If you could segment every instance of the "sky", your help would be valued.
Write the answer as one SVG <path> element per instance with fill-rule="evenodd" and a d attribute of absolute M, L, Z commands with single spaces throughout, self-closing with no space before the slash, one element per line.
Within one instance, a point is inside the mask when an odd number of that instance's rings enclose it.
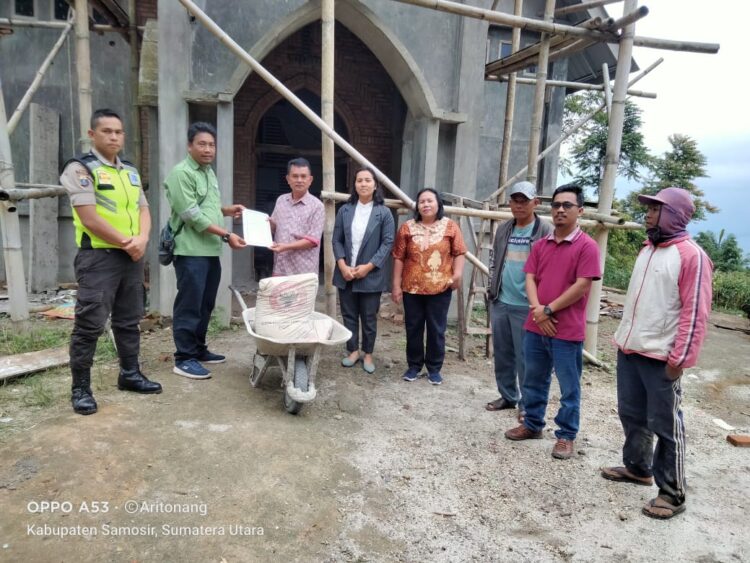
<path fill-rule="evenodd" d="M 713 55 L 642 48 L 635 48 L 633 55 L 640 68 L 645 68 L 661 56 L 666 60 L 633 88 L 657 93 L 657 99 L 632 98 L 643 110 L 643 131 L 647 145 L 654 154 L 660 155 L 670 148 L 668 136 L 675 133 L 685 134 L 696 140 L 699 149 L 707 158 L 707 178 L 696 179 L 695 183 L 704 191 L 707 199 L 721 210 L 704 221 L 691 224 L 691 233 L 710 230 L 718 234 L 721 229 L 736 236 L 745 253 L 750 255 L 750 224 L 746 202 L 740 195 L 750 187 L 750 110 L 742 81 L 747 72 L 748 55 L 747 30 L 742 28 L 750 18 L 750 3 L 745 0 L 714 0 L 707 2 L 692 0 L 652 0 L 638 3 L 649 8 L 649 14 L 636 23 L 636 35 L 669 39 L 717 43 L 721 45 L 719 52 Z M 617 178 L 616 197 L 621 198 L 637 186 L 629 185 L 625 179 Z M 622 16 L 622 3 L 605 6 L 612 17 Z"/>

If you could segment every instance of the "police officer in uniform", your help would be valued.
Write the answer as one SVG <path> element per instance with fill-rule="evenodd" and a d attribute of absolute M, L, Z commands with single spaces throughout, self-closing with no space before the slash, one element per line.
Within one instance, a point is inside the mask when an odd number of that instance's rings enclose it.
<path fill-rule="evenodd" d="M 135 166 L 117 157 L 124 144 L 124 132 L 121 117 L 110 109 L 99 109 L 93 113 L 88 134 L 92 142 L 92 150 L 67 162 L 60 179 L 62 185 L 67 189 L 72 206 L 78 252 L 74 264 L 78 288 L 74 325 L 70 347 L 70 363 L 72 374 L 72 405 L 75 412 L 83 415 L 94 414 L 98 410 L 90 386 L 90 373 L 98 339 L 110 314 L 120 365 L 118 388 L 139 393 L 161 393 L 161 384 L 149 380 L 141 373 L 138 360 L 140 343 L 139 322 L 143 315 L 143 296 L 144 257 L 151 225 L 149 209 L 141 187 L 140 176 Z"/>

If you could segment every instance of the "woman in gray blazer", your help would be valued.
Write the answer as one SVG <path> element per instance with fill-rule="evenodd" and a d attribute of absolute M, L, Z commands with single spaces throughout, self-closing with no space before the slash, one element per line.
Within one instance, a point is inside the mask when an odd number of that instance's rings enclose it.
<path fill-rule="evenodd" d="M 395 225 L 391 211 L 385 206 L 382 190 L 371 169 L 364 167 L 357 170 L 349 201 L 340 208 L 337 214 L 333 234 L 333 249 L 337 267 L 334 272 L 333 283 L 338 289 L 341 312 L 344 324 L 352 333 L 352 338 L 345 344 L 349 355 L 342 359 L 342 366 L 352 367 L 361 359 L 363 368 L 368 373 L 374 373 L 375 367 L 372 357 L 377 330 L 377 314 L 379 310 L 381 294 L 386 288 L 387 281 L 385 267 L 393 244 Z M 361 355 L 359 343 L 360 322 L 362 330 Z"/>

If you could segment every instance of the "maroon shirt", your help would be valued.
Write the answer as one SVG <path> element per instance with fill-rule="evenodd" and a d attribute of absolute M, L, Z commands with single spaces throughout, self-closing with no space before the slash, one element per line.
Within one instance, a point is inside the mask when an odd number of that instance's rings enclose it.
<path fill-rule="evenodd" d="M 524 272 L 535 274 L 539 304 L 547 305 L 563 293 L 576 282 L 577 278 L 589 278 L 596 281 L 601 278 L 600 255 L 597 243 L 578 227 L 574 232 L 560 242 L 556 241 L 553 233 L 537 241 L 532 247 L 530 255 L 524 267 Z M 563 340 L 579 342 L 585 340 L 585 311 L 588 298 L 588 292 L 582 298 L 568 307 L 554 313 L 557 332 L 555 338 Z M 531 310 L 523 327 L 527 330 L 540 335 L 545 335 L 533 320 Z"/>

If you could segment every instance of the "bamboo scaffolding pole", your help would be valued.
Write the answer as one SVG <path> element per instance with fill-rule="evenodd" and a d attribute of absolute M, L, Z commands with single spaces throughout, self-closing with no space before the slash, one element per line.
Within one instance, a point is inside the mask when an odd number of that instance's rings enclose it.
<path fill-rule="evenodd" d="M 528 153 L 527 174 L 526 180 L 533 184 L 537 184 L 538 164 L 537 157 L 540 151 L 540 142 L 543 123 L 545 94 L 551 36 L 545 33 L 541 37 L 538 63 L 536 77 L 535 91 L 531 121 Z M 555 0 L 545 0 L 544 21 L 551 22 L 554 10 Z"/>
<path fill-rule="evenodd" d="M 574 90 L 606 91 L 604 84 L 591 84 L 578 82 L 557 80 L 552 80 L 548 79 L 545 84 L 549 87 L 563 87 Z M 640 97 L 652 99 L 657 99 L 657 94 L 653 92 L 649 92 L 638 90 L 628 89 L 627 95 L 633 97 Z M 516 84 L 532 85 L 536 83 L 536 79 L 529 77 L 516 77 Z M 503 76 L 499 76 L 490 75 L 486 79 L 490 81 L 510 82 L 509 77 Z M 609 78 L 608 67 L 607 69 L 607 75 L 605 78 L 605 84 Z M 606 63 L 602 66 L 606 67 Z"/>
<path fill-rule="evenodd" d="M 135 165 L 138 170 L 142 170 L 142 147 L 141 130 L 140 109 L 138 103 L 139 77 L 139 57 L 138 32 L 136 27 L 137 19 L 136 1 L 130 0 L 128 7 L 130 55 L 131 116 L 131 128 L 133 139 L 135 153 L 134 154 Z"/>
<path fill-rule="evenodd" d="M 612 94 L 610 80 L 609 68 L 607 63 L 602 63 L 602 88 L 604 92 L 605 96 L 605 102 L 608 116 L 611 112 Z M 626 94 L 631 95 L 629 90 L 627 90 Z"/>
<path fill-rule="evenodd" d="M 624 29 L 619 48 L 611 108 L 609 119 L 607 146 L 603 176 L 599 188 L 598 213 L 609 215 L 614 197 L 615 182 L 620 158 L 620 151 L 622 144 L 622 134 L 625 115 L 625 107 L 628 76 L 631 65 L 635 24 L 631 23 Z M 599 314 L 602 280 L 592 282 L 586 309 L 586 335 L 584 347 L 591 355 L 596 356 L 597 350 Z M 601 268 L 603 272 L 606 260 L 608 236 L 608 229 L 596 229 L 594 237 L 599 247 Z M 627 13 L 635 11 L 637 6 L 637 0 L 625 0 L 623 10 Z"/>
<path fill-rule="evenodd" d="M 411 5 L 487 21 L 493 24 L 508 27 L 517 27 L 541 33 L 549 33 L 557 35 L 569 35 L 577 37 L 587 37 L 609 43 L 617 43 L 621 40 L 619 35 L 613 33 L 587 29 L 583 29 L 573 26 L 547 22 L 531 18 L 513 16 L 500 12 L 496 12 L 445 0 L 394 0 L 392 1 Z M 649 47 L 653 49 L 663 49 L 669 51 L 687 51 L 694 53 L 714 54 L 719 52 L 719 43 L 703 43 L 699 41 L 678 41 L 671 39 L 660 39 L 652 37 L 636 37 L 633 44 L 639 47 Z"/>
<path fill-rule="evenodd" d="M 583 29 L 578 27 L 543 21 L 531 18 L 515 16 L 503 13 L 462 4 L 446 0 L 392 0 L 398 2 L 488 21 L 493 24 L 508 27 L 519 27 L 526 30 L 553 34 L 586 37 L 610 43 L 619 43 L 619 35 L 608 32 Z M 685 51 L 708 54 L 715 54 L 720 48 L 719 44 L 687 41 L 671 40 L 646 37 L 635 37 L 633 45 L 668 50 Z"/>
<path fill-rule="evenodd" d="M 582 51 L 595 44 L 597 42 L 587 39 L 580 39 L 573 43 L 565 46 L 557 50 L 550 52 L 549 58 L 548 62 L 553 62 L 559 60 L 559 59 L 568 57 L 578 52 Z"/>
<path fill-rule="evenodd" d="M 512 137 L 513 123 L 515 112 L 516 84 L 518 78 L 516 73 L 511 73 L 508 79 L 508 84 L 506 96 L 505 115 L 503 137 L 500 162 L 500 170 L 498 182 L 498 186 L 503 185 L 507 180 L 509 166 Z M 521 28 L 514 27 L 512 31 L 511 48 L 511 56 L 520 50 L 520 44 Z M 523 0 L 514 0 L 514 15 L 519 16 L 522 14 L 523 6 Z"/>
<path fill-rule="evenodd" d="M 31 199 L 37 199 L 67 195 L 65 188 L 59 187 L 53 187 L 40 188 L 28 188 L 24 189 L 12 188 L 4 188 L 0 189 L 0 201 L 9 201 L 14 202 Z"/>
<path fill-rule="evenodd" d="M 499 70 L 506 72 L 505 67 L 518 63 L 533 64 L 541 48 L 541 42 L 537 42 L 508 56 L 498 60 L 492 61 L 485 66 L 485 73 L 493 73 Z M 582 38 L 558 36 L 551 37 L 550 46 L 551 49 L 555 47 L 575 41 Z M 577 26 L 588 29 L 595 29 L 602 25 L 602 19 L 597 17 L 585 21 Z M 513 28 L 514 32 L 517 29 L 520 35 L 520 28 Z"/>
<path fill-rule="evenodd" d="M 394 0 L 394 1 L 430 9 L 487 21 L 492 24 L 508 27 L 518 27 L 525 30 L 564 36 L 588 37 L 604 41 L 617 42 L 616 36 L 608 32 L 587 29 L 526 17 L 507 14 L 503 12 L 485 9 L 447 0 Z"/>
<path fill-rule="evenodd" d="M 68 23 L 60 21 L 47 21 L 25 20 L 21 20 L 5 18 L 0 18 L 0 25 L 12 27 L 22 27 L 48 29 L 58 29 L 63 30 Z M 111 32 L 116 32 L 122 34 L 127 29 L 120 27 L 104 24 L 94 24 L 89 26 L 91 30 L 98 33 Z M 143 26 L 137 26 L 137 31 L 143 32 L 146 28 Z"/>
<path fill-rule="evenodd" d="M 633 11 L 625 14 L 619 19 L 615 20 L 610 29 L 620 29 L 633 24 L 644 17 L 648 15 L 649 10 L 646 6 L 642 6 Z"/>
<path fill-rule="evenodd" d="M 558 17 L 572 13 L 576 13 L 581 11 L 622 1 L 623 0 L 596 0 L 589 2 L 584 2 L 571 6 L 555 9 L 554 16 Z"/>
<path fill-rule="evenodd" d="M 37 71 L 35 77 L 10 118 L 7 125 L 8 129 L 7 134 L 12 135 L 24 112 L 27 108 L 40 85 L 50 65 L 64 43 L 73 25 L 72 20 L 70 20 L 65 25 L 60 36 Z"/>
<path fill-rule="evenodd" d="M 271 73 L 241 47 L 212 20 L 191 0 L 179 0 L 189 13 L 197 19 L 211 33 L 232 52 L 252 68 L 255 73 L 288 101 L 310 121 L 328 136 L 351 157 L 362 165 L 372 168 L 380 182 L 409 207 L 414 208 L 414 201 L 372 163 L 361 154 L 303 102 Z"/>
<path fill-rule="evenodd" d="M 548 155 L 598 113 L 606 107 L 606 103 L 602 103 L 597 109 L 582 118 L 543 151 L 539 154 L 538 159 L 540 160 Z M 491 201 L 496 198 L 509 186 L 521 178 L 528 168 L 524 167 L 512 177 L 507 180 L 505 184 L 486 198 L 487 201 Z M 640 73 L 628 83 L 628 86 L 632 86 L 643 78 L 661 64 L 665 59 L 659 58 Z"/>
<path fill-rule="evenodd" d="M 20 225 L 18 214 L 15 209 L 15 205 L 6 201 L 0 201 L 0 230 L 8 291 L 11 321 L 22 329 L 29 318 L 28 302 L 24 271 Z M 7 126 L 5 105 L 1 79 L 0 82 L 0 190 L 15 190 L 14 170 L 10 143 Z"/>
<path fill-rule="evenodd" d="M 455 216 L 474 217 L 491 220 L 500 221 L 505 221 L 513 218 L 511 211 L 475 209 L 457 206 L 445 205 L 444 210 L 446 214 Z M 604 216 L 607 222 L 585 218 L 579 220 L 579 226 L 587 228 L 594 228 L 598 226 L 608 229 L 642 230 L 643 226 L 639 223 L 626 221 L 619 224 L 620 218 L 609 216 Z M 322 200 L 330 199 L 339 202 L 348 201 L 349 195 L 339 192 L 322 191 L 320 196 Z M 404 210 L 407 212 L 412 209 L 399 200 L 390 198 L 386 198 L 384 203 L 387 207 L 395 209 Z M 551 221 L 551 217 L 543 217 L 544 220 Z M 597 216 L 592 213 L 591 216 Z"/>
<path fill-rule="evenodd" d="M 322 0 L 321 8 L 322 41 L 321 52 L 321 112 L 323 120 L 332 130 L 334 125 L 334 84 L 335 40 L 335 0 Z M 326 314 L 332 317 L 336 316 L 337 293 L 332 281 L 336 266 L 333 250 L 332 238 L 335 220 L 335 203 L 331 200 L 324 201 L 325 213 L 324 244 L 324 257 L 326 308 Z M 322 144 L 323 190 L 330 191 L 335 191 L 335 143 L 326 135 L 321 132 Z"/>
<path fill-rule="evenodd" d="M 78 81 L 78 90 L 79 130 L 80 134 L 79 143 L 82 154 L 90 151 L 90 141 L 87 134 L 89 127 L 89 121 L 92 113 L 91 90 L 91 72 L 88 18 L 88 0 L 75 0 L 75 24 L 76 46 L 76 69 Z"/>

